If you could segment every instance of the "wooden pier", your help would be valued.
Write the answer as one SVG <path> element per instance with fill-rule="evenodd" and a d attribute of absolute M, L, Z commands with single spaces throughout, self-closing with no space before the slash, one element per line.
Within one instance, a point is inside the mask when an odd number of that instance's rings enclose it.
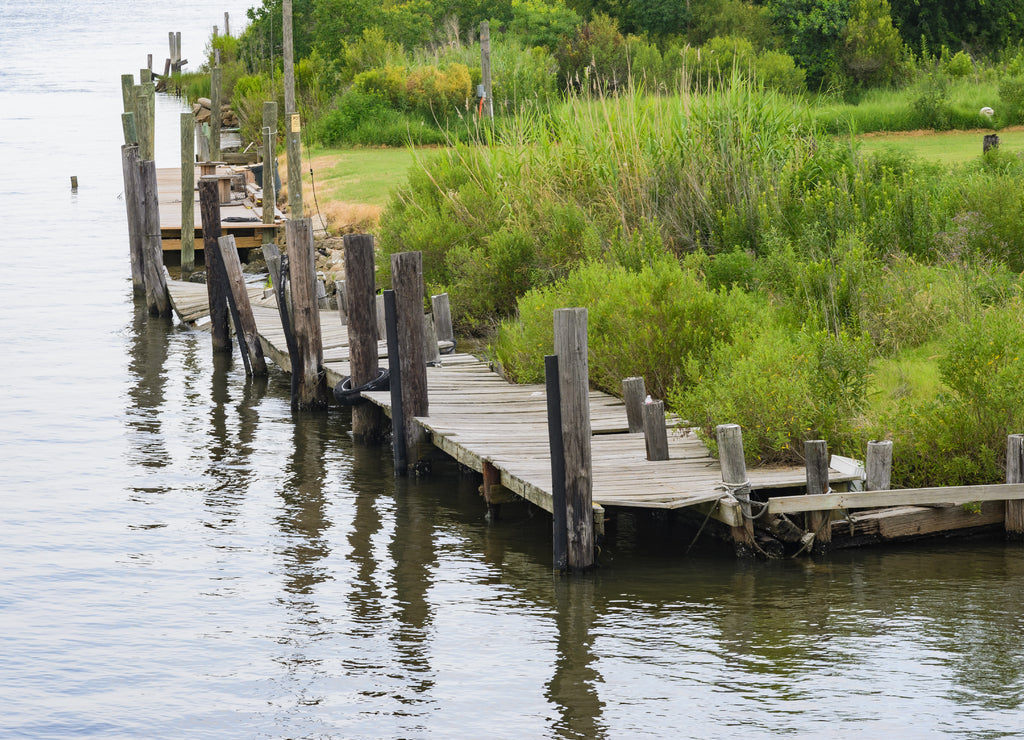
<path fill-rule="evenodd" d="M 275 223 L 266 225 L 262 221 L 262 192 L 252 181 L 247 168 L 219 163 L 213 173 L 222 178 L 226 184 L 220 205 L 221 235 L 234 235 L 238 249 L 259 248 L 263 242 L 264 231 L 271 230 L 272 234 L 276 234 L 284 220 L 284 215 L 277 209 Z M 166 252 L 181 251 L 182 223 L 181 168 L 157 168 L 161 241 L 162 249 Z M 203 251 L 203 231 L 197 187 L 194 191 L 194 215 L 195 251 Z M 193 182 L 198 183 L 203 172 L 202 165 L 196 165 Z"/>

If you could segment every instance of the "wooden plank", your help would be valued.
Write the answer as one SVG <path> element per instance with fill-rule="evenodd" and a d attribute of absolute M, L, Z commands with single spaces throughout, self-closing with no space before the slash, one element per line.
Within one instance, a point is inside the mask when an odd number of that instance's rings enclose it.
<path fill-rule="evenodd" d="M 770 497 L 768 504 L 768 514 L 780 514 L 847 509 L 875 508 L 889 506 L 914 506 L 951 504 L 956 505 L 974 502 L 1019 500 L 1024 498 L 1024 483 L 944 487 L 866 492 L 835 493 L 806 496 Z"/>

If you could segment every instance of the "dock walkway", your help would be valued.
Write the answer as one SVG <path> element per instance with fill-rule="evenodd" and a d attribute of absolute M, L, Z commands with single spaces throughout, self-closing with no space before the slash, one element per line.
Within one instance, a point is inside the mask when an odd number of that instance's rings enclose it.
<path fill-rule="evenodd" d="M 485 463 L 500 471 L 500 485 L 549 512 L 553 509 L 545 391 L 543 385 L 511 384 L 495 373 L 487 363 L 468 353 L 443 355 L 441 366 L 427 368 L 429 416 L 415 418 L 427 431 L 433 444 L 467 467 L 483 473 Z M 623 401 L 604 393 L 590 392 L 592 438 L 593 498 L 595 506 L 658 509 L 675 509 L 705 505 L 702 511 L 716 509 L 714 516 L 730 525 L 740 524 L 733 497 L 723 488 L 719 463 L 691 430 L 669 430 L 669 460 L 647 461 L 643 433 L 629 433 Z M 320 311 L 320 319 L 325 368 L 331 388 L 349 374 L 347 331 L 336 311 Z M 266 355 L 286 371 L 291 369 L 278 311 L 270 301 L 254 303 L 253 310 Z M 751 469 L 748 473 L 751 489 L 800 488 L 806 484 L 805 469 L 797 467 Z M 362 394 L 390 415 L 390 392 Z M 853 480 L 856 476 L 831 470 L 830 481 L 833 485 Z M 378 355 L 387 358 L 386 343 L 379 342 Z M 180 282 L 171 284 L 172 295 L 182 291 Z"/>

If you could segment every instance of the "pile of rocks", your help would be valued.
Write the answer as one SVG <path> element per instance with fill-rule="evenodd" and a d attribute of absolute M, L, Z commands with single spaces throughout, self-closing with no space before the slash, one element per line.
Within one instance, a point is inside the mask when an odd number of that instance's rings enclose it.
<path fill-rule="evenodd" d="M 344 262 L 343 241 L 342 237 L 328 237 L 323 239 L 317 238 L 316 243 L 316 271 L 322 275 L 331 290 L 335 281 L 344 279 Z"/>
<path fill-rule="evenodd" d="M 198 98 L 192 107 L 197 122 L 200 123 L 208 122 L 212 116 L 212 101 L 208 98 Z M 221 123 L 222 127 L 231 128 L 238 127 L 239 121 L 237 114 L 232 110 L 229 105 L 221 105 Z"/>

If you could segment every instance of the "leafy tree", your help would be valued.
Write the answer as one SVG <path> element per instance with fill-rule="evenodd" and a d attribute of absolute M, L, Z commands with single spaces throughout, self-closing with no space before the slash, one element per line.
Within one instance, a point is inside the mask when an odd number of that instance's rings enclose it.
<path fill-rule="evenodd" d="M 859 85 L 870 86 L 884 85 L 891 82 L 898 68 L 902 52 L 902 42 L 893 24 L 888 0 L 853 0 L 850 17 L 842 36 L 844 69 Z"/>
<path fill-rule="evenodd" d="M 975 53 L 994 52 L 1018 41 L 1024 34 L 1024 9 L 1019 0 L 892 0 L 892 18 L 903 39 L 916 41 L 922 38 L 927 47 L 934 50 L 944 45 L 954 49 L 965 47 Z"/>
<path fill-rule="evenodd" d="M 549 2 L 542 0 L 511 0 L 512 19 L 508 26 L 508 31 L 519 38 L 526 47 L 543 47 L 553 51 L 563 38 L 572 35 L 580 25 L 582 19 L 578 13 L 560 0 Z"/>
<path fill-rule="evenodd" d="M 813 88 L 820 87 L 836 80 L 840 65 L 839 55 L 842 44 L 842 36 L 850 16 L 851 0 L 769 0 L 767 7 L 775 22 L 777 31 L 785 41 L 788 52 L 807 73 L 808 85 Z"/>

